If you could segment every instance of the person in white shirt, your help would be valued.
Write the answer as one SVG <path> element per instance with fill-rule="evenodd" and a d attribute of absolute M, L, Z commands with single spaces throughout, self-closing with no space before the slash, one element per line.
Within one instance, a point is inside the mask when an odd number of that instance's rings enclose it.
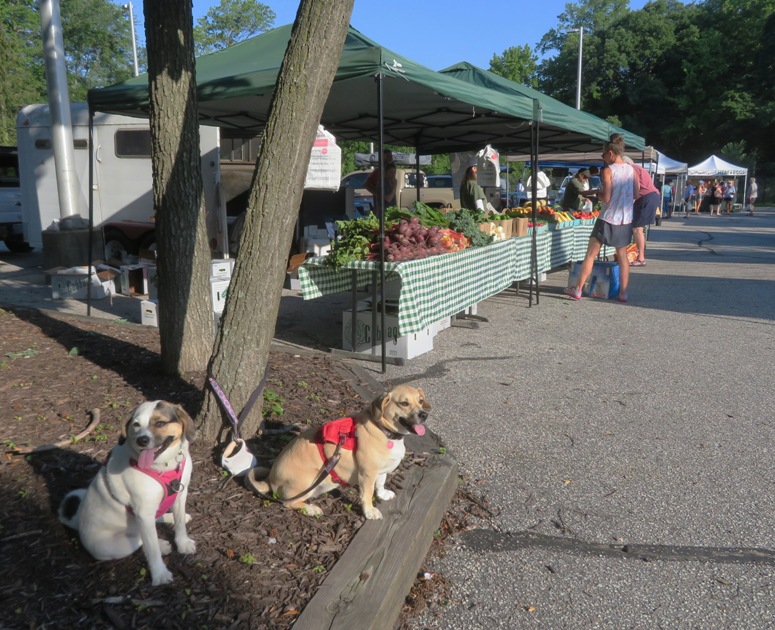
<path fill-rule="evenodd" d="M 551 182 L 548 176 L 544 172 L 539 170 L 537 173 L 536 182 L 536 199 L 546 199 Z M 528 200 L 532 198 L 532 175 L 527 179 L 526 192 Z"/>

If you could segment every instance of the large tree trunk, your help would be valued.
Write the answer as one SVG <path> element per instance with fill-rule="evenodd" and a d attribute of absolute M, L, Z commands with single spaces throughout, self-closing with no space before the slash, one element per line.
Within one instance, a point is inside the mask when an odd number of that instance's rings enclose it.
<path fill-rule="evenodd" d="M 302 0 L 283 62 L 258 157 L 235 269 L 209 370 L 217 378 L 237 412 L 242 408 L 262 378 L 267 362 L 275 327 L 295 223 L 298 215 L 308 163 L 317 128 L 341 56 L 354 0 Z M 205 439 L 216 440 L 222 427 L 222 418 L 213 395 L 209 393 L 197 425 Z M 243 437 L 254 435 L 261 421 L 261 405 L 257 404 L 241 428 Z"/>
<path fill-rule="evenodd" d="M 159 292 L 159 321 L 162 365 L 165 374 L 174 375 L 188 371 L 205 369 L 212 350 L 213 336 L 212 308 L 208 282 L 210 253 L 207 240 L 199 139 L 194 54 L 192 8 L 190 0 L 163 0 L 144 3 L 150 97 L 150 122 L 152 143 L 153 195 L 156 212 L 156 233 Z"/>

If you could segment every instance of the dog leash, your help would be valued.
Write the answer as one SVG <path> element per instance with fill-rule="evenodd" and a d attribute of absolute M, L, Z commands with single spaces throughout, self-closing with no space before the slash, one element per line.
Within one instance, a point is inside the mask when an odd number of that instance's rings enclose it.
<path fill-rule="evenodd" d="M 297 500 L 308 493 L 319 485 L 332 472 L 339 461 L 341 456 L 341 450 L 348 436 L 347 432 L 340 432 L 339 440 L 334 453 L 328 460 L 316 479 L 310 487 L 295 496 L 283 499 L 279 499 L 259 491 L 256 487 L 251 485 L 250 488 L 255 494 L 261 498 L 269 501 L 283 504 L 289 502 Z M 249 477 L 246 477 L 246 485 Z"/>
<path fill-rule="evenodd" d="M 257 460 L 249 450 L 245 441 L 240 434 L 240 425 L 249 414 L 257 401 L 262 395 L 268 376 L 269 368 L 267 364 L 262 380 L 251 395 L 238 417 L 227 397 L 214 377 L 209 376 L 208 381 L 222 408 L 232 425 L 231 435 L 232 439 L 225 448 L 222 455 L 222 466 L 234 476 L 240 475 L 257 465 Z"/>

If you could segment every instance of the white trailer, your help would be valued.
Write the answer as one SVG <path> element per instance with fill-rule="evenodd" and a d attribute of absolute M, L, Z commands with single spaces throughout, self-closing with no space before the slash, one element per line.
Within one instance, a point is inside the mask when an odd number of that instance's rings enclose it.
<path fill-rule="evenodd" d="M 87 103 L 72 103 L 71 110 L 76 174 L 80 183 L 79 205 L 81 217 L 88 219 L 89 154 L 94 155 L 93 190 L 93 226 L 104 228 L 106 259 L 114 258 L 122 253 L 135 254 L 155 243 L 150 130 L 148 120 L 97 112 L 94 117 L 93 136 L 94 151 L 89 150 L 89 116 Z M 22 108 L 17 117 L 17 138 L 25 240 L 34 248 L 41 249 L 43 244 L 42 231 L 59 223 L 60 213 L 52 140 L 51 119 L 48 105 L 29 105 Z M 201 164 L 210 240 L 219 244 L 226 241 L 221 235 L 225 223 L 218 193 L 220 173 L 219 129 L 213 127 L 200 126 Z"/>

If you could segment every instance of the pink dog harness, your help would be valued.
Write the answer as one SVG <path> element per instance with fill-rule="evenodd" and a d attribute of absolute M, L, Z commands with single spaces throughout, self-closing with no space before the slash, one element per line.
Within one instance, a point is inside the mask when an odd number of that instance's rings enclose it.
<path fill-rule="evenodd" d="M 155 479 L 162 487 L 164 491 L 164 496 L 159 506 L 155 517 L 158 518 L 170 510 L 182 488 L 181 480 L 185 463 L 185 458 L 183 458 L 176 468 L 162 473 L 152 469 L 140 468 L 135 460 L 130 460 L 131 467 Z M 127 506 L 127 511 L 133 513 L 131 507 Z"/>

